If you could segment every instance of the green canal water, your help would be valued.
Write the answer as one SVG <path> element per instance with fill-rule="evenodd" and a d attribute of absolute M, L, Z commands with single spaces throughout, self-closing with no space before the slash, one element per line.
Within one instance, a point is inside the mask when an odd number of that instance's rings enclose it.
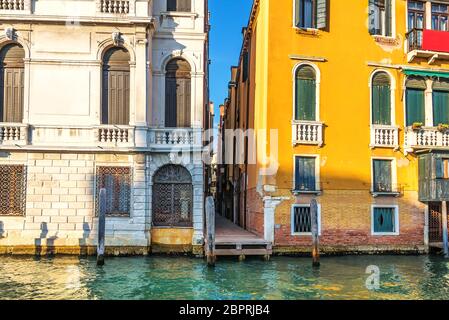
<path fill-rule="evenodd" d="M 127 257 L 107 258 L 105 267 L 97 268 L 94 258 L 57 257 L 51 258 L 0 257 L 0 299 L 395 299 L 449 299 L 449 261 L 440 257 L 426 256 L 363 256 L 323 257 L 321 268 L 317 270 L 312 268 L 310 258 L 275 257 L 268 262 L 255 258 L 240 262 L 233 259 L 218 261 L 215 268 L 208 268 L 202 259 L 183 257 L 169 257 L 152 256 L 148 257 Z M 368 277 L 367 268 L 380 271 L 379 287 L 366 285 Z M 377 282 L 368 281 L 369 285 Z"/>

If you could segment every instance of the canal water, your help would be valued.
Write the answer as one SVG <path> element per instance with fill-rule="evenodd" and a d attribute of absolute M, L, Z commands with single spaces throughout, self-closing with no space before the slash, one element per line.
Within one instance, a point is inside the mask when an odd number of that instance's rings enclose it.
<path fill-rule="evenodd" d="M 0 299 L 212 299 L 449 299 L 449 260 L 432 256 L 364 256 L 322 257 L 321 269 L 312 269 L 310 258 L 274 257 L 268 262 L 257 258 L 239 262 L 233 259 L 219 260 L 215 268 L 208 268 L 202 259 L 183 257 L 128 257 L 106 258 L 106 265 L 100 268 L 96 267 L 95 258 L 62 257 L 48 258 L 7 257 L 0 257 Z"/>

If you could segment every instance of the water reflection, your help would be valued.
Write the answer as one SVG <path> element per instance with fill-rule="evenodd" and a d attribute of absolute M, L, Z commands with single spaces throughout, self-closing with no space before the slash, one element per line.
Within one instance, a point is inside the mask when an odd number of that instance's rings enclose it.
<path fill-rule="evenodd" d="M 417 256 L 368 256 L 324 257 L 320 269 L 313 269 L 309 258 L 298 258 L 276 257 L 267 262 L 257 258 L 239 262 L 233 259 L 219 259 L 215 269 L 208 268 L 203 260 L 183 257 L 152 257 L 140 257 L 108 258 L 104 267 L 97 269 L 94 258 L 82 258 L 68 257 L 46 258 L 0 257 L 0 299 L 7 299 L 449 299 L 449 263 L 440 257 Z M 379 286 L 378 290 L 369 290 L 366 285 L 368 266 L 377 266 L 380 271 Z"/>

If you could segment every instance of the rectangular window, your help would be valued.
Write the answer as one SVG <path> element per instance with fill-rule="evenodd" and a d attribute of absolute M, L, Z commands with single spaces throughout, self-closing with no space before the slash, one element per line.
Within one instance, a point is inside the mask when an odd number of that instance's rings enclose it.
<path fill-rule="evenodd" d="M 310 205 L 294 205 L 292 209 L 292 234 L 303 234 L 307 235 L 311 234 L 312 230 L 311 212 Z M 318 231 L 321 235 L 321 222 L 320 205 L 318 205 Z"/>
<path fill-rule="evenodd" d="M 22 165 L 2 165 L 0 168 L 0 179 L 1 183 L 0 188 L 0 215 L 5 216 L 21 216 L 25 215 L 26 193 L 26 168 Z"/>
<path fill-rule="evenodd" d="M 295 0 L 295 25 L 297 28 L 308 29 L 326 29 L 328 24 L 328 0 Z"/>
<path fill-rule="evenodd" d="M 191 0 L 167 0 L 167 11 L 186 12 L 191 12 Z"/>
<path fill-rule="evenodd" d="M 387 160 L 373 159 L 373 192 L 393 192 L 392 181 L 392 168 L 393 160 Z"/>
<path fill-rule="evenodd" d="M 100 207 L 100 202 L 99 195 L 102 188 L 106 189 L 106 216 L 130 216 L 131 184 L 131 167 L 104 167 L 97 167 L 96 188 L 96 214 L 98 215 Z"/>
<path fill-rule="evenodd" d="M 449 23 L 448 25 L 449 17 L 449 5 L 443 4 L 432 4 L 432 30 L 445 31 L 449 31 Z"/>
<path fill-rule="evenodd" d="M 369 30 L 371 35 L 392 36 L 392 21 L 393 17 L 392 10 L 392 0 L 369 0 Z"/>
<path fill-rule="evenodd" d="M 395 235 L 399 234 L 398 221 L 398 210 L 397 206 L 393 206 L 389 207 L 385 206 L 372 206 L 372 235 Z"/>
<path fill-rule="evenodd" d="M 407 88 L 406 93 L 406 123 L 407 126 L 411 126 L 415 123 L 420 123 L 425 124 L 425 97 L 424 90 L 418 89 Z"/>
<path fill-rule="evenodd" d="M 410 32 L 413 29 L 424 29 L 425 21 L 425 3 L 420 1 L 412 1 L 408 0 L 408 28 Z"/>
<path fill-rule="evenodd" d="M 316 157 L 309 157 L 295 156 L 295 191 L 318 191 L 316 184 L 317 179 L 316 174 Z"/>

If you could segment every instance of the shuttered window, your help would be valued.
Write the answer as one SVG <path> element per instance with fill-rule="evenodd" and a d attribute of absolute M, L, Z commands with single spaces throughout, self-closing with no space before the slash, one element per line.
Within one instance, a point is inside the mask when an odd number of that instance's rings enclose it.
<path fill-rule="evenodd" d="M 97 167 L 96 180 L 97 184 L 96 193 L 96 206 L 97 214 L 98 216 L 99 204 L 99 195 L 102 188 L 106 189 L 106 216 L 130 216 L 131 184 L 131 167 Z"/>
<path fill-rule="evenodd" d="M 396 233 L 396 208 L 392 207 L 391 208 L 383 207 L 373 207 L 373 233 Z"/>
<path fill-rule="evenodd" d="M 25 53 L 22 47 L 17 44 L 8 44 L 0 50 L 0 122 L 13 122 L 18 123 L 23 121 L 23 108 L 24 86 L 24 61 Z"/>
<path fill-rule="evenodd" d="M 413 123 L 425 123 L 425 94 L 426 84 L 424 79 L 417 77 L 411 77 L 407 79 L 406 86 L 406 125 L 409 126 L 413 125 Z"/>
<path fill-rule="evenodd" d="M 373 77 L 372 86 L 372 118 L 373 124 L 384 125 L 391 125 L 391 94 L 390 79 L 387 73 L 383 72 L 379 72 Z"/>
<path fill-rule="evenodd" d="M 392 192 L 392 160 L 385 160 L 373 159 L 373 192 Z"/>
<path fill-rule="evenodd" d="M 295 26 L 299 28 L 309 28 L 326 29 L 328 25 L 329 5 L 328 0 L 295 0 Z"/>
<path fill-rule="evenodd" d="M 316 121 L 316 77 L 315 70 L 310 66 L 303 66 L 297 69 L 296 76 L 296 84 L 295 82 L 296 90 L 295 98 L 296 102 L 295 119 L 298 120 L 312 121 Z"/>
<path fill-rule="evenodd" d="M 296 156 L 295 159 L 295 191 L 317 191 L 316 184 L 316 174 L 315 167 L 316 157 L 306 157 Z"/>
<path fill-rule="evenodd" d="M 191 70 L 190 65 L 183 59 L 177 58 L 170 61 L 167 65 L 166 70 L 165 107 L 165 127 L 184 127 L 186 128 L 191 126 L 191 78 L 190 74 Z"/>
<path fill-rule="evenodd" d="M 102 124 L 121 125 L 129 125 L 130 120 L 129 113 L 129 102 L 130 98 L 129 94 L 130 88 L 130 69 L 129 65 L 130 57 L 128 52 L 125 48 L 115 47 L 110 49 L 105 53 L 103 62 L 102 97 Z"/>
<path fill-rule="evenodd" d="M 442 79 L 434 81 L 433 86 L 433 123 L 435 127 L 439 124 L 449 124 L 449 81 L 447 80 Z"/>
<path fill-rule="evenodd" d="M 191 12 L 191 0 L 167 0 L 167 11 L 187 12 Z"/>
<path fill-rule="evenodd" d="M 371 35 L 392 36 L 392 0 L 369 0 L 369 31 Z"/>

